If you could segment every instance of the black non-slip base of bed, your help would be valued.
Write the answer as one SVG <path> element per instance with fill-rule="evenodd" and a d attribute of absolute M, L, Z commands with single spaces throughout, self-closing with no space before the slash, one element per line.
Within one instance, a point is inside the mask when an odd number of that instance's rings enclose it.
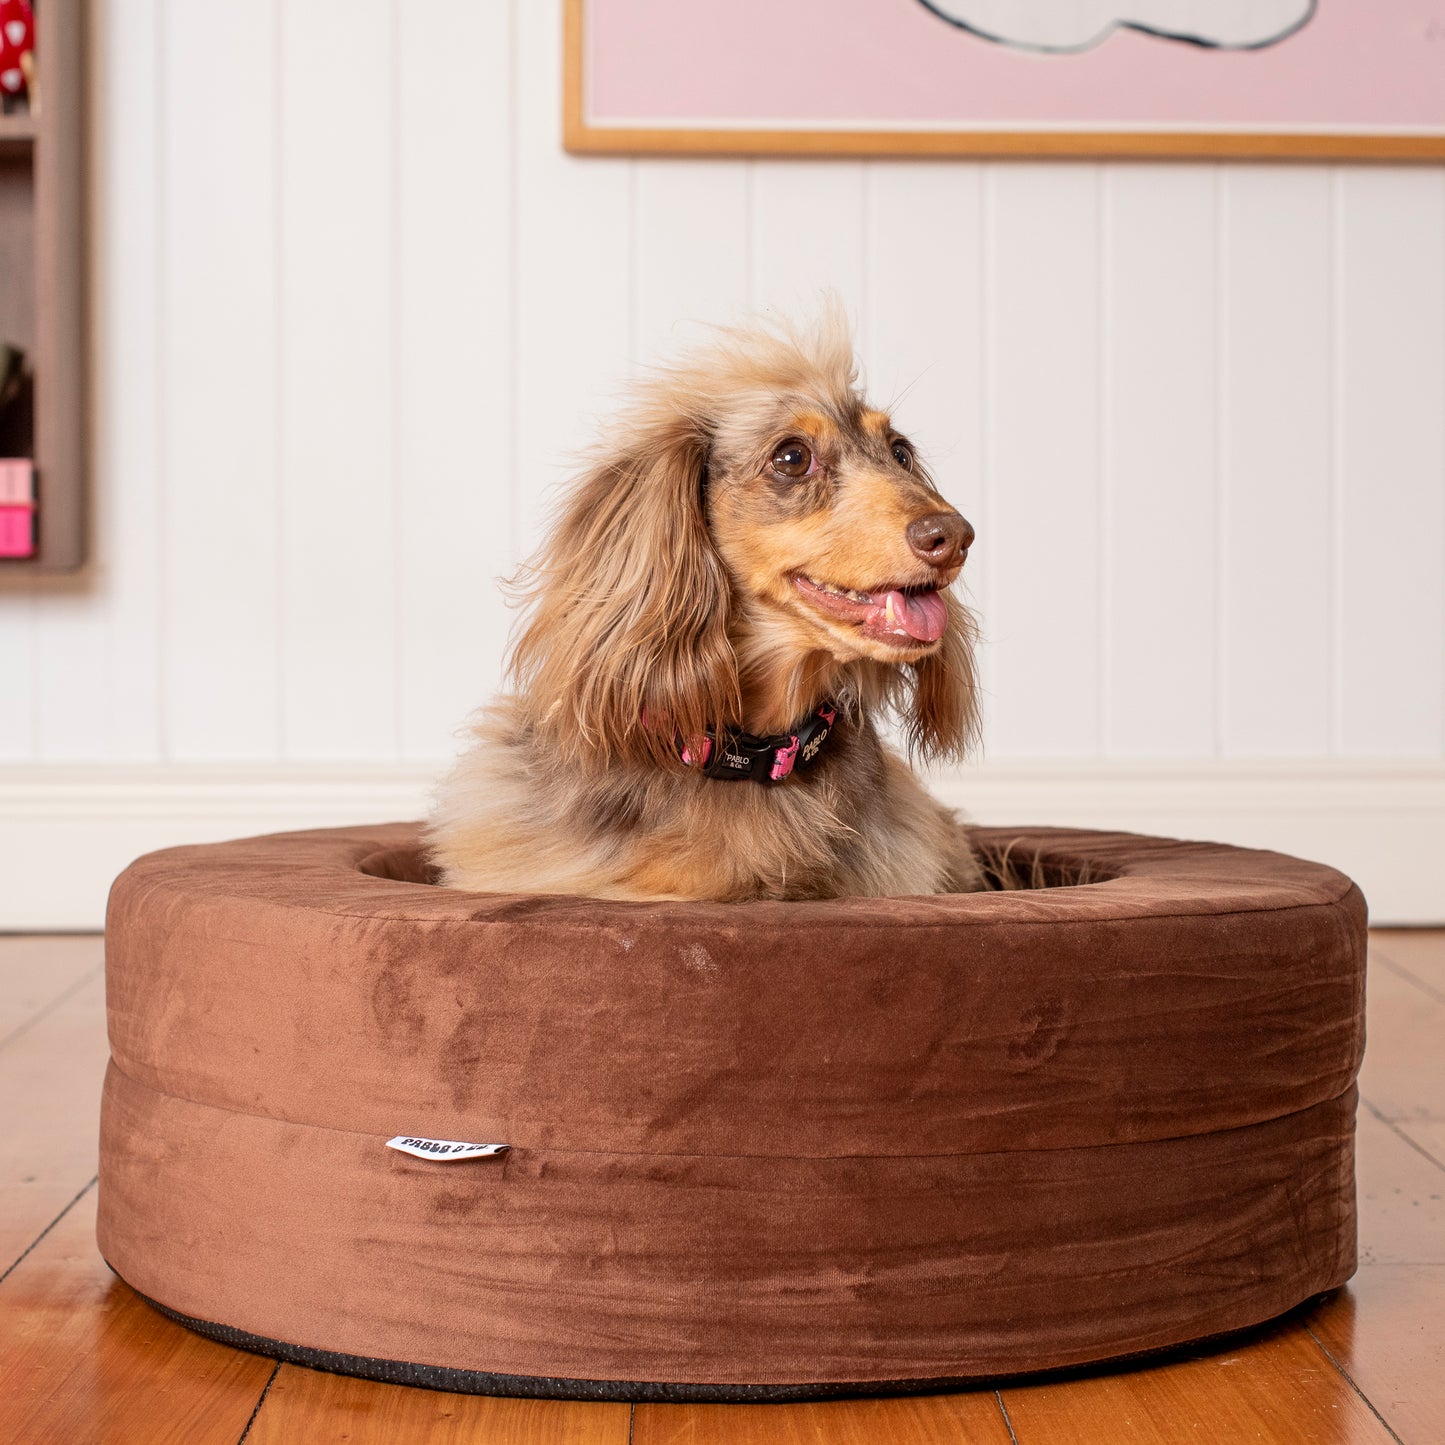
<path fill-rule="evenodd" d="M 841 1399 L 953 1393 L 1028 1381 L 1063 1380 L 1224 1349 L 1263 1336 L 1287 1320 L 1309 1312 L 1335 1292 L 1326 1292 L 1261 1325 L 1226 1332 L 1182 1346 L 1125 1355 L 1083 1366 L 1024 1375 L 788 1384 L 683 1383 L 577 1379 L 509 1374 L 364 1357 L 265 1338 L 226 1325 L 200 1320 L 172 1309 L 138 1291 L 132 1291 L 160 1314 L 204 1337 L 233 1348 L 312 1369 L 398 1385 L 456 1393 L 503 1397 L 612 1402 L 685 1404 L 696 1403 L 782 1404 Z"/>

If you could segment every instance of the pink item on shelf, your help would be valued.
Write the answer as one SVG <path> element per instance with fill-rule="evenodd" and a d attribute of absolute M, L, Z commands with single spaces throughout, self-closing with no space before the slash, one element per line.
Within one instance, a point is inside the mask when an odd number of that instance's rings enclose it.
<path fill-rule="evenodd" d="M 0 558 L 26 558 L 34 556 L 36 551 L 36 511 L 33 461 L 24 458 L 14 459 L 0 459 Z"/>
<path fill-rule="evenodd" d="M 25 558 L 33 556 L 36 550 L 35 523 L 35 509 L 32 503 L 17 505 L 0 505 L 0 558 Z"/>
<path fill-rule="evenodd" d="M 0 505 L 32 504 L 35 500 L 34 475 L 34 463 L 27 458 L 0 458 Z"/>

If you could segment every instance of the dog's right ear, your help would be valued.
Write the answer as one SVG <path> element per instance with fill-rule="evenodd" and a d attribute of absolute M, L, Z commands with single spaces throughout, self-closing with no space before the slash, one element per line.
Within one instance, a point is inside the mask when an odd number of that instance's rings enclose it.
<path fill-rule="evenodd" d="M 546 734 L 550 746 L 570 762 L 643 762 L 680 767 L 676 742 L 739 720 L 740 704 L 736 662 L 728 635 L 731 586 L 707 527 L 705 493 L 709 435 L 696 421 L 677 413 L 630 429 L 625 445 L 599 461 L 577 484 L 523 584 L 532 608 L 512 651 L 511 675 L 532 726 Z"/>

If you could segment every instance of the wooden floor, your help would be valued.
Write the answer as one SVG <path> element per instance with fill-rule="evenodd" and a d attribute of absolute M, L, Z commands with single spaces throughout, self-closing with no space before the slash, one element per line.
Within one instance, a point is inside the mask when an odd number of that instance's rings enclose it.
<path fill-rule="evenodd" d="M 493 1400 L 374 1384 L 282 1365 L 209 1342 L 156 1315 L 110 1274 L 97 1255 L 93 1239 L 98 1098 L 105 1054 L 100 939 L 89 937 L 0 939 L 0 1443 L 290 1445 L 495 1442 L 499 1445 L 762 1445 L 910 1445 L 1057 1442 L 1309 1442 L 1445 1442 L 1445 932 L 1380 932 L 1372 938 L 1367 1051 L 1359 1126 L 1361 1269 L 1336 1297 L 1233 1348 L 1143 1369 L 949 1396 L 791 1406 L 670 1406 Z"/>

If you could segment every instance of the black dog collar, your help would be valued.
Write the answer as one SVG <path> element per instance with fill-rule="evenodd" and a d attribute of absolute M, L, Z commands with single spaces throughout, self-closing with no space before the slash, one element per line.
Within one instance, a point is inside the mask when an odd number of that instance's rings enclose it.
<path fill-rule="evenodd" d="M 760 736 L 733 729 L 725 729 L 719 734 L 708 732 L 697 749 L 680 743 L 680 754 L 684 764 L 700 766 L 707 777 L 728 780 L 749 779 L 763 783 L 781 782 L 792 774 L 812 766 L 831 734 L 836 717 L 836 708 L 830 703 L 824 703 L 794 733 Z"/>

